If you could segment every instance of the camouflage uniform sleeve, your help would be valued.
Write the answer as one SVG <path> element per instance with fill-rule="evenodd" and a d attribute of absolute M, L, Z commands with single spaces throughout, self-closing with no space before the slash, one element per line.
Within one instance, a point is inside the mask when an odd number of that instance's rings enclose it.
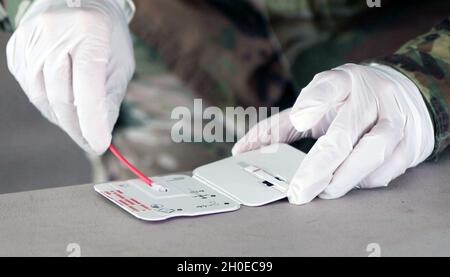
<path fill-rule="evenodd" d="M 390 66 L 400 71 L 412 80 L 418 87 L 422 94 L 427 105 L 434 124 L 435 136 L 435 147 L 431 158 L 436 158 L 438 154 L 444 150 L 450 143 L 450 126 L 449 122 L 450 92 L 450 17 L 449 17 L 436 26 L 429 32 L 418 37 L 407 43 L 403 46 L 394 54 L 375 60 L 375 62 Z"/>
<path fill-rule="evenodd" d="M 14 31 L 15 27 L 25 13 L 31 5 L 34 0 L 0 0 L 0 28 L 1 30 L 10 32 Z"/>

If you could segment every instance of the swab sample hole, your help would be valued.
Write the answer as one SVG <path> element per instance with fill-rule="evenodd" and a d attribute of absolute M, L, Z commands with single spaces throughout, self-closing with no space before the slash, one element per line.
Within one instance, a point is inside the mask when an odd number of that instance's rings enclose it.
<path fill-rule="evenodd" d="M 263 185 L 264 184 L 269 187 L 272 187 L 274 185 L 272 183 L 267 181 L 263 181 Z"/>

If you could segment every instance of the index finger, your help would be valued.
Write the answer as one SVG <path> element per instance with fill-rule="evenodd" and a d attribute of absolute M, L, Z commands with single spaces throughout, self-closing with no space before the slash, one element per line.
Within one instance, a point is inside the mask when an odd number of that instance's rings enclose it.
<path fill-rule="evenodd" d="M 107 71 L 107 59 L 104 53 L 99 53 L 95 59 L 84 59 L 83 51 L 74 56 L 73 69 L 73 80 L 74 102 L 76 108 L 82 135 L 95 153 L 100 154 L 106 151 L 111 141 L 111 129 L 108 122 L 108 112 L 106 99 L 107 95 L 106 87 Z M 94 55 L 96 54 L 90 53 L 90 55 Z"/>

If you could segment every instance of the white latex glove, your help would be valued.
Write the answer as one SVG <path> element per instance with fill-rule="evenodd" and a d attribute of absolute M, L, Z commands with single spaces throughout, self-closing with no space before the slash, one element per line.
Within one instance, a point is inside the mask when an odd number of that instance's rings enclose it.
<path fill-rule="evenodd" d="M 30 100 L 47 119 L 58 125 L 81 147 L 92 154 L 102 154 L 110 144 L 112 130 L 118 116 L 120 104 L 124 97 L 127 85 L 132 76 L 135 66 L 132 43 L 125 13 L 118 2 L 113 0 L 83 0 L 80 7 L 67 7 L 67 0 L 40 0 L 34 2 L 21 20 L 19 25 L 7 44 L 7 57 L 9 70 L 15 77 Z"/>
<path fill-rule="evenodd" d="M 303 161 L 292 180 L 288 192 L 289 201 L 294 204 L 308 203 L 317 196 L 324 199 L 333 199 L 341 197 L 354 188 L 371 188 L 387 186 L 390 181 L 422 162 L 431 154 L 434 147 L 434 131 L 430 116 L 420 92 L 411 80 L 392 68 L 380 65 L 364 66 L 352 64 L 346 64 L 335 69 L 318 74 L 308 86 L 303 89 L 293 108 L 276 115 L 280 119 L 262 121 L 250 130 L 233 148 L 233 155 L 279 141 L 289 143 L 304 137 L 313 137 L 319 139 Z"/>

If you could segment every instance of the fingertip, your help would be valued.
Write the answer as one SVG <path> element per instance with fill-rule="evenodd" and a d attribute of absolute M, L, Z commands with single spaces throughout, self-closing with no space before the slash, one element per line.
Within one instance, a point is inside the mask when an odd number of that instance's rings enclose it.
<path fill-rule="evenodd" d="M 112 139 L 112 135 L 109 133 L 96 137 L 95 139 L 87 139 L 89 146 L 91 150 L 90 153 L 98 156 L 101 155 L 107 151 L 111 143 Z"/>
<path fill-rule="evenodd" d="M 291 123 L 297 131 L 302 132 L 307 130 L 310 124 L 304 121 L 303 117 L 300 111 L 295 111 L 293 109 L 289 116 Z"/>
<path fill-rule="evenodd" d="M 106 107 L 102 104 L 97 104 L 92 101 L 83 105 L 79 105 L 77 111 L 81 133 L 82 137 L 84 138 L 91 149 L 93 154 L 100 155 L 104 153 L 109 146 L 112 138 L 110 124 L 108 120 L 108 113 Z"/>
<path fill-rule="evenodd" d="M 240 140 L 234 145 L 231 151 L 233 156 L 235 156 L 239 154 L 247 151 L 246 149 L 248 148 L 245 143 Z"/>
<path fill-rule="evenodd" d="M 235 156 L 239 153 L 238 146 L 235 144 L 232 149 L 231 152 L 233 157 L 234 156 Z"/>
<path fill-rule="evenodd" d="M 297 205 L 303 205 L 308 203 L 312 201 L 315 197 L 316 196 L 310 197 L 306 195 L 300 191 L 295 187 L 290 187 L 287 193 L 287 197 L 290 204 Z"/>
<path fill-rule="evenodd" d="M 291 123 L 298 132 L 304 132 L 314 127 L 325 115 L 329 109 L 328 105 L 323 105 L 318 107 L 302 108 L 293 108 L 289 115 L 289 120 L 290 118 Z"/>

